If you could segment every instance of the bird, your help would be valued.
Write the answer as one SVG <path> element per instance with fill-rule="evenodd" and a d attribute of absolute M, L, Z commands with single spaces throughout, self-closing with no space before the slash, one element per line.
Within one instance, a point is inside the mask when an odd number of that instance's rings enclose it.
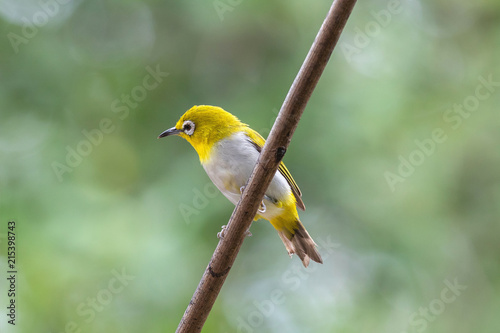
<path fill-rule="evenodd" d="M 265 139 L 257 132 L 241 121 L 237 117 L 217 106 L 203 105 L 195 105 L 184 113 L 173 127 L 162 132 L 158 137 L 179 136 L 188 141 L 199 155 L 200 162 L 211 180 L 227 199 L 236 205 L 240 198 L 265 143 Z M 301 198 L 301 192 L 284 163 L 280 162 L 278 170 L 274 176 L 264 196 L 254 220 L 262 218 L 269 221 L 277 231 L 291 258 L 294 253 L 301 259 L 304 267 L 308 267 L 310 259 L 318 263 L 322 263 L 322 259 L 313 240 L 299 219 L 297 208 L 305 211 L 305 206 Z"/>

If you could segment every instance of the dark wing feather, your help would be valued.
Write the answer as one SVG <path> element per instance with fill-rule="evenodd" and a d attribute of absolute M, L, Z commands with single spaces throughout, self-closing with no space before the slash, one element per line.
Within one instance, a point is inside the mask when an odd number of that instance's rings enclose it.
<path fill-rule="evenodd" d="M 302 194 L 298 186 L 283 162 L 280 163 L 278 170 L 287 181 L 289 185 L 296 200 L 296 206 L 302 210 L 305 210 L 305 206 L 301 198 Z M 249 141 L 256 149 L 260 153 L 265 142 L 265 139 L 257 132 L 249 128 L 246 128 L 246 133 L 248 137 Z"/>

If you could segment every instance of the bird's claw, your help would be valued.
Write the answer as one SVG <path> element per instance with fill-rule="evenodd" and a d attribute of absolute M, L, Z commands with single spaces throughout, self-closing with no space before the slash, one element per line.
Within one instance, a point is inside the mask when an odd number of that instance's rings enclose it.
<path fill-rule="evenodd" d="M 258 210 L 259 213 L 265 213 L 266 211 L 266 207 L 264 203 L 264 200 L 263 200 L 260 205 L 259 209 Z M 241 186 L 240 189 L 240 193 L 242 194 L 245 188 L 245 186 Z M 268 198 L 266 195 L 265 198 Z"/>
<path fill-rule="evenodd" d="M 217 238 L 219 239 L 223 239 L 225 235 L 225 233 L 227 229 L 227 225 L 223 225 L 221 228 L 221 231 L 217 233 Z M 249 229 L 245 232 L 245 236 L 248 237 L 252 236 L 252 234 Z"/>
<path fill-rule="evenodd" d="M 262 201 L 260 205 L 260 208 L 258 210 L 259 213 L 265 213 L 266 211 L 266 207 L 264 203 L 264 201 Z"/>
<path fill-rule="evenodd" d="M 219 239 L 223 239 L 224 237 L 227 226 L 225 225 L 224 224 L 221 228 L 221 231 L 217 233 L 217 238 Z"/>

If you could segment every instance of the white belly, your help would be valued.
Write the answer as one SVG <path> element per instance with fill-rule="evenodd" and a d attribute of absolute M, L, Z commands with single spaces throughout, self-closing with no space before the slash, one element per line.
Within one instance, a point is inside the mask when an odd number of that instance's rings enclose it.
<path fill-rule="evenodd" d="M 232 203 L 236 205 L 241 196 L 240 188 L 245 186 L 258 159 L 259 153 L 253 145 L 248 140 L 246 133 L 239 132 L 234 134 L 228 138 L 221 140 L 215 144 L 211 153 L 211 157 L 203 166 L 211 180 L 217 187 Z M 266 212 L 258 213 L 268 220 L 280 213 L 282 208 L 278 208 L 272 201 L 277 200 L 281 201 L 292 192 L 285 178 L 278 171 L 272 181 L 267 191 L 264 200 L 266 207 Z"/>

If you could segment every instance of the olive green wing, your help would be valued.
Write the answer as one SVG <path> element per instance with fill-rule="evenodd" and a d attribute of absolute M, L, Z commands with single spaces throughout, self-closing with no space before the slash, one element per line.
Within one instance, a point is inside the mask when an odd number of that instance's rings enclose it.
<path fill-rule="evenodd" d="M 288 170 L 283 162 L 280 163 L 278 170 L 287 181 L 289 185 L 296 200 L 296 206 L 302 210 L 305 210 L 305 206 L 301 198 L 302 194 L 298 186 Z M 250 142 L 256 149 L 260 153 L 265 143 L 265 139 L 257 132 L 246 126 L 245 130 Z"/>

